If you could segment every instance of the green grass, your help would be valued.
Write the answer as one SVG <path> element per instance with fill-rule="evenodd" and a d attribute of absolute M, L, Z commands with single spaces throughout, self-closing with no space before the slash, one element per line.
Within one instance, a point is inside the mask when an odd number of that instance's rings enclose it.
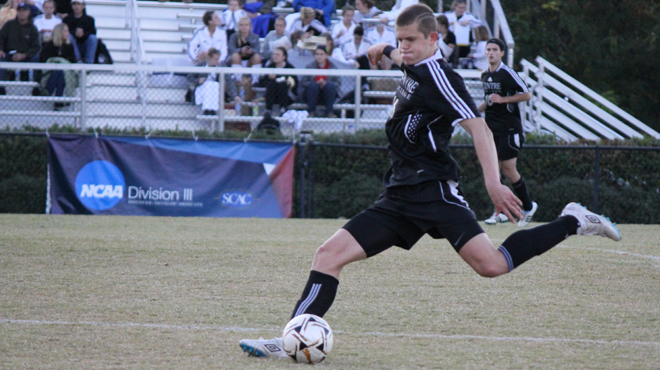
<path fill-rule="evenodd" d="M 279 336 L 305 283 L 315 249 L 346 221 L 336 220 L 292 220 L 16 215 L 0 215 L 0 368 L 67 369 L 207 369 L 301 369 L 303 365 L 245 357 L 237 344 L 241 338 Z M 340 369 L 518 369 L 657 369 L 660 365 L 660 226 L 622 225 L 623 240 L 619 244 L 600 237 L 573 237 L 541 257 L 533 259 L 512 273 L 495 279 L 480 278 L 459 258 L 447 242 L 424 238 L 409 252 L 394 248 L 369 260 L 350 265 L 343 271 L 337 300 L 325 317 L 335 331 L 334 351 L 320 367 Z M 496 244 L 518 228 L 513 225 L 484 227 Z"/>

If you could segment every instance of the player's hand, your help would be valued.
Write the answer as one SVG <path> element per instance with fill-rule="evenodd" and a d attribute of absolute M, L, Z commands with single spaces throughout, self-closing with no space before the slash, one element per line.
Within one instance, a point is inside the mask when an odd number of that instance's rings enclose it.
<path fill-rule="evenodd" d="M 503 212 L 511 221 L 515 219 L 520 220 L 522 217 L 522 201 L 514 195 L 512 191 L 506 186 L 501 184 L 491 185 L 493 186 L 487 186 L 488 193 L 495 207 L 496 214 L 497 213 Z"/>
<path fill-rule="evenodd" d="M 383 43 L 379 44 L 376 44 L 369 47 L 366 54 L 367 54 L 370 64 L 375 65 L 377 65 L 380 61 L 383 55 L 384 48 L 389 44 Z"/>
<path fill-rule="evenodd" d="M 491 102 L 496 103 L 504 103 L 503 99 L 504 98 L 497 94 L 490 94 L 489 97 Z"/>

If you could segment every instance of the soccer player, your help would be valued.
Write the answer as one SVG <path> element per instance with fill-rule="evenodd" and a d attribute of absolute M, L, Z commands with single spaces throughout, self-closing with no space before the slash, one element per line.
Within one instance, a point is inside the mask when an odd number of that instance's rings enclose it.
<path fill-rule="evenodd" d="M 292 317 L 307 313 L 322 317 L 332 305 L 338 288 L 340 272 L 347 264 L 374 256 L 393 246 L 409 249 L 426 233 L 437 239 L 445 237 L 462 258 L 481 276 L 494 277 L 508 273 L 528 260 L 544 253 L 571 235 L 602 235 L 617 241 L 621 239 L 620 231 L 604 216 L 599 216 L 574 203 L 568 203 L 557 220 L 534 228 L 516 231 L 496 249 L 480 226 L 464 198 L 458 185 L 457 164 L 448 152 L 449 141 L 455 125 L 459 124 L 472 135 L 477 155 L 482 167 L 486 188 L 495 208 L 510 217 L 521 218 L 520 201 L 507 186 L 501 184 L 495 146 L 491 132 L 479 113 L 460 76 L 447 65 L 437 47 L 438 34 L 434 14 L 427 5 L 417 4 L 407 8 L 396 18 L 396 34 L 399 44 L 398 50 L 385 43 L 371 46 L 368 51 L 370 62 L 375 65 L 385 54 L 400 67 L 404 74 L 397 89 L 393 112 L 386 124 L 391 165 L 384 179 L 386 190 L 376 203 L 356 216 L 334 234 L 316 251 L 310 275 L 301 297 L 294 307 Z M 281 338 L 239 341 L 240 346 L 252 356 L 285 358 Z"/>
<path fill-rule="evenodd" d="M 517 170 L 517 158 L 524 142 L 524 137 L 518 105 L 519 102 L 527 101 L 531 98 L 531 94 L 518 74 L 501 61 L 506 51 L 503 41 L 493 38 L 486 42 L 486 55 L 489 66 L 482 74 L 481 78 L 483 83 L 485 94 L 484 102 L 477 108 L 481 112 L 486 112 L 486 122 L 493 135 L 500 167 L 503 174 L 511 183 L 517 196 L 522 202 L 523 215 L 518 222 L 518 227 L 524 227 L 530 222 L 538 207 L 537 203 L 532 201 L 524 180 Z M 489 225 L 493 225 L 499 222 L 508 222 L 508 218 L 502 213 L 496 212 L 484 222 Z"/>

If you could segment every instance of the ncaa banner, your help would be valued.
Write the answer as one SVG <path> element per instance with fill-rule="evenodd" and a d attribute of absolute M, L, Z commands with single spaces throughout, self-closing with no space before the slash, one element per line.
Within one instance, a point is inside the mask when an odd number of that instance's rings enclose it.
<path fill-rule="evenodd" d="M 48 141 L 49 184 L 47 214 L 62 214 L 236 217 L 253 217 L 278 218 L 291 216 L 294 160 L 294 146 L 289 143 L 224 142 L 150 138 L 104 137 L 73 135 L 51 135 Z"/>

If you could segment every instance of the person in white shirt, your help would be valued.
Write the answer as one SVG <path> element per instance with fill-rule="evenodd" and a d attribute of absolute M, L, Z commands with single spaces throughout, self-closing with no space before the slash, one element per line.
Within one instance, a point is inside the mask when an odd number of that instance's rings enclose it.
<path fill-rule="evenodd" d="M 205 12 L 202 18 L 205 26 L 197 29 L 188 45 L 188 54 L 197 66 L 206 64 L 206 52 L 212 47 L 220 51 L 220 61 L 226 60 L 227 56 L 227 39 L 225 31 L 220 28 L 220 19 L 216 13 L 210 10 Z"/>
<path fill-rule="evenodd" d="M 454 0 L 452 4 L 452 10 L 445 13 L 449 23 L 449 30 L 453 32 L 456 38 L 456 44 L 458 47 L 458 57 L 461 58 L 466 57 L 470 51 L 470 45 L 471 29 L 482 25 L 482 22 L 478 20 L 475 16 L 470 13 L 466 12 L 467 6 L 466 0 Z"/>
<path fill-rule="evenodd" d="M 391 11 L 381 14 L 380 17 L 381 22 L 386 24 L 392 21 L 396 20 L 397 16 L 406 8 L 419 2 L 418 0 L 396 0 L 395 4 Z"/>
<path fill-rule="evenodd" d="M 395 32 L 390 29 L 383 24 L 379 24 L 375 27 L 371 28 L 371 30 L 367 33 L 366 37 L 372 44 L 387 43 L 396 48 L 397 44 Z"/>
<path fill-rule="evenodd" d="M 238 31 L 238 23 L 241 18 L 248 16 L 245 10 L 242 9 L 241 2 L 240 0 L 229 0 L 227 4 L 227 8 L 223 12 L 219 14 L 221 22 L 221 25 L 225 31 L 228 39 L 234 32 Z"/>
<path fill-rule="evenodd" d="M 372 45 L 370 41 L 364 37 L 364 31 L 362 26 L 357 26 L 354 31 L 353 42 L 346 43 L 342 47 L 343 54 L 347 61 L 352 62 L 356 62 L 359 56 L 365 55 L 368 48 Z"/>
<path fill-rule="evenodd" d="M 216 115 L 219 108 L 219 90 L 218 73 L 210 73 L 199 77 L 198 85 L 195 89 L 195 104 L 202 106 L 203 115 Z M 220 51 L 214 48 L 209 48 L 206 54 L 205 63 L 205 67 L 214 67 L 218 66 L 220 59 Z"/>
<path fill-rule="evenodd" d="M 483 26 L 478 26 L 475 30 L 477 45 L 476 49 L 474 53 L 468 54 L 468 58 L 472 59 L 473 66 L 477 69 L 482 71 L 488 68 L 489 63 L 486 56 L 486 51 L 487 41 L 490 37 L 489 31 L 487 27 L 482 25 Z"/>
<path fill-rule="evenodd" d="M 383 11 L 374 6 L 374 0 L 356 0 L 355 7 L 357 11 L 354 15 L 354 21 L 357 23 L 361 23 L 363 19 L 367 19 L 375 17 Z"/>
<path fill-rule="evenodd" d="M 326 27 L 319 20 L 315 19 L 315 14 L 314 9 L 307 7 L 302 7 L 300 13 L 300 17 L 298 20 L 294 21 L 291 27 L 291 31 L 292 33 L 298 30 L 302 30 L 304 32 L 303 39 L 305 39 L 311 36 L 318 36 L 322 33 L 327 31 Z"/>
<path fill-rule="evenodd" d="M 44 13 L 34 18 L 33 24 L 37 27 L 40 37 L 41 41 L 46 41 L 52 38 L 52 31 L 56 25 L 60 24 L 62 21 L 58 16 L 54 16 L 55 8 L 55 2 L 52 0 L 47 0 L 42 4 Z"/>
<path fill-rule="evenodd" d="M 353 38 L 353 31 L 357 25 L 354 21 L 355 8 L 350 5 L 345 5 L 342 9 L 342 21 L 336 24 L 332 29 L 331 35 L 333 39 L 334 43 L 336 47 L 340 47 L 345 44 L 351 42 Z"/>

